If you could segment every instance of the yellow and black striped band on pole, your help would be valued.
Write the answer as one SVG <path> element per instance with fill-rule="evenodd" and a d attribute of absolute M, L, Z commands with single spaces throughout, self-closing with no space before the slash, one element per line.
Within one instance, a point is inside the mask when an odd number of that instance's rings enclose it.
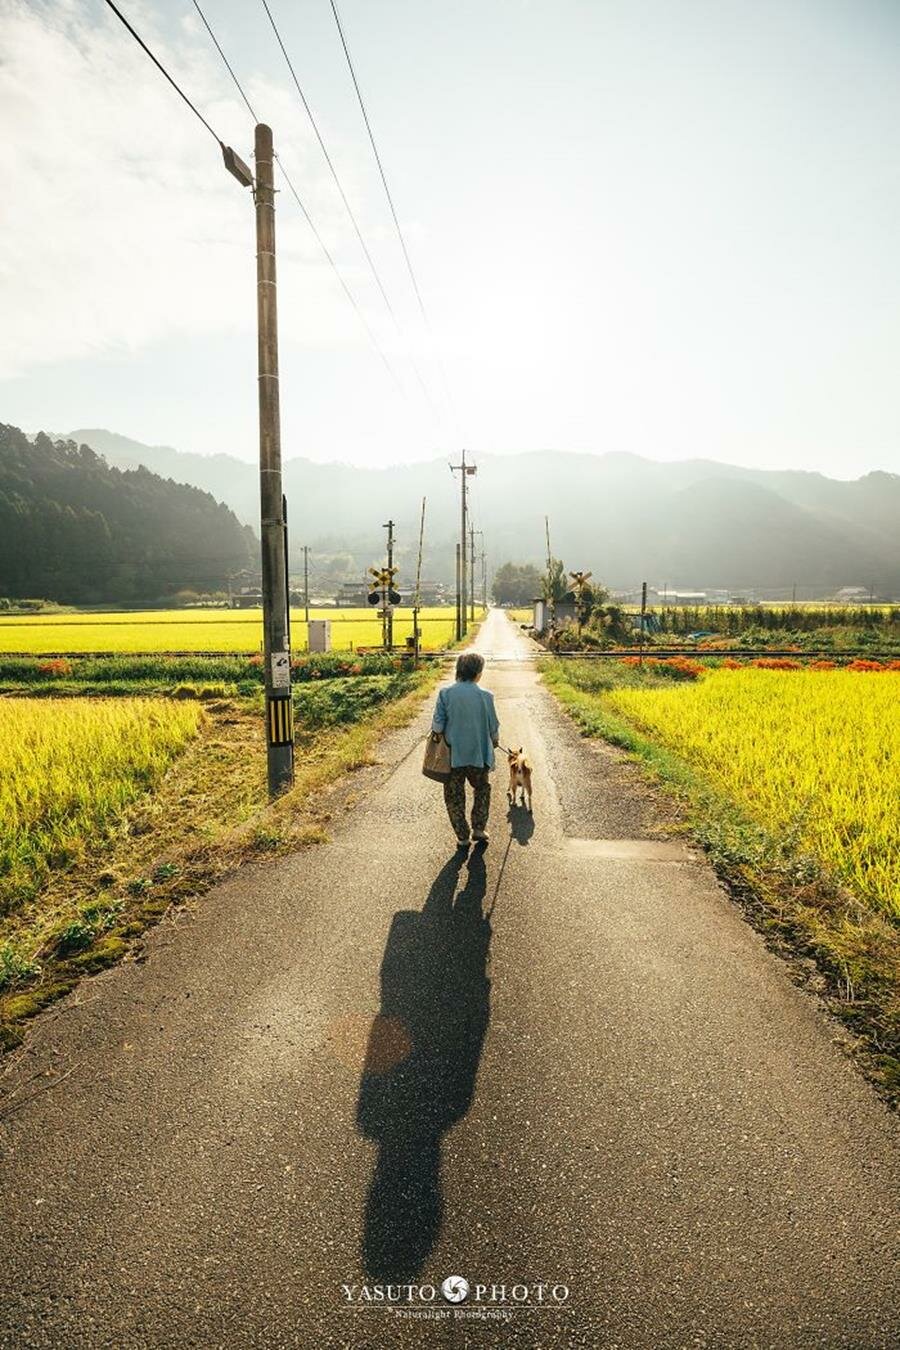
<path fill-rule="evenodd" d="M 269 697 L 267 708 L 267 728 L 269 745 L 284 745 L 293 743 L 293 714 L 291 697 Z"/>

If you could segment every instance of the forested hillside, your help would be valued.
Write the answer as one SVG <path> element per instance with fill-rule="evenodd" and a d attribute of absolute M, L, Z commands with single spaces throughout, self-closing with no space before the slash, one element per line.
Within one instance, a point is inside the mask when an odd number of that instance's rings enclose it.
<path fill-rule="evenodd" d="M 185 588 L 205 590 L 225 588 L 228 573 L 251 564 L 257 554 L 252 530 L 240 524 L 231 510 L 204 491 L 160 477 L 143 467 L 124 471 L 111 466 L 87 446 L 38 434 L 32 443 L 20 429 L 0 423 L 0 595 L 12 597 L 38 596 L 67 603 L 150 603 Z"/>

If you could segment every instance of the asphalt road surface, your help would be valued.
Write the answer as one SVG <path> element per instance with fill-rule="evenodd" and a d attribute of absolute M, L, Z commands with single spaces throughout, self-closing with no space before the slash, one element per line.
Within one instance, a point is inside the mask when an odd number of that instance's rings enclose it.
<path fill-rule="evenodd" d="M 439 792 L 418 770 L 429 713 L 383 742 L 380 765 L 352 776 L 356 800 L 335 789 L 332 843 L 241 872 L 149 938 L 147 960 L 104 972 L 32 1028 L 24 1061 L 0 1086 L 20 1104 L 1 1121 L 0 1345 L 19 1347 L 367 1347 L 507 1344 L 532 1347 L 885 1347 L 898 1344 L 896 1129 L 835 1039 L 834 1028 L 740 916 L 703 861 L 665 837 L 665 813 L 628 764 L 579 738 L 539 683 L 521 635 L 495 611 L 476 645 L 490 657 L 483 682 L 496 693 L 503 745 L 525 745 L 536 768 L 534 816 L 507 807 L 502 773 L 496 775 L 488 850 L 457 856 Z M 469 1282 L 468 1297 L 448 1304 L 440 1287 L 452 1275 Z M 377 1299 L 388 1285 L 401 1303 Z"/>

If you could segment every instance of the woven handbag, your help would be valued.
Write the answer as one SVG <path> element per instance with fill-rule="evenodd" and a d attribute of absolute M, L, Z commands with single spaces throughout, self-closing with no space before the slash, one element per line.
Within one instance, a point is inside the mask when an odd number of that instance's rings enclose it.
<path fill-rule="evenodd" d="M 451 756 L 450 747 L 442 734 L 439 739 L 434 740 L 430 732 L 425 744 L 424 760 L 422 770 L 423 775 L 435 781 L 444 782 L 449 779 L 451 767 Z"/>

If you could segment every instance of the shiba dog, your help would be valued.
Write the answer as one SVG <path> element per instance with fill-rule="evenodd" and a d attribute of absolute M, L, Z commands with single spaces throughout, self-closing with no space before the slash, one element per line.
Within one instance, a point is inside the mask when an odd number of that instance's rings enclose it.
<path fill-rule="evenodd" d="M 521 790 L 522 803 L 530 814 L 532 810 L 532 770 L 524 754 L 524 749 L 520 746 L 518 750 L 509 749 L 507 752 L 509 769 L 509 776 L 508 799 L 511 804 L 516 805 L 517 792 Z"/>

